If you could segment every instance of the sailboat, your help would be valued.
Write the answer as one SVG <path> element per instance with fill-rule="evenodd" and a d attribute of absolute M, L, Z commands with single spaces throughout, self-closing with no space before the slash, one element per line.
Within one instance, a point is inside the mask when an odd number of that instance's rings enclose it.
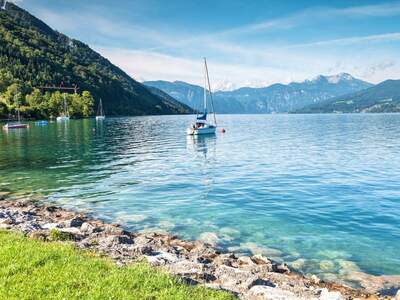
<path fill-rule="evenodd" d="M 28 124 L 24 123 L 21 123 L 21 120 L 19 108 L 18 107 L 16 108 L 17 114 L 17 122 L 9 123 L 8 123 L 2 127 L 6 130 L 10 129 L 14 129 L 25 128 L 29 127 Z"/>
<path fill-rule="evenodd" d="M 63 113 L 59 116 L 57 117 L 57 121 L 68 121 L 70 119 L 68 111 L 68 110 L 67 104 L 66 97 L 64 94 L 64 109 Z"/>
<path fill-rule="evenodd" d="M 100 98 L 99 106 L 98 109 L 97 113 L 96 120 L 104 120 L 105 118 L 105 116 L 102 103 L 102 99 Z"/>
<path fill-rule="evenodd" d="M 192 135 L 215 134 L 217 125 L 214 107 L 213 106 L 213 101 L 210 83 L 207 64 L 206 58 L 204 58 L 204 70 L 205 76 L 204 93 L 203 112 L 199 115 L 197 113 L 195 121 L 187 130 L 187 135 Z M 213 120 L 208 122 L 207 118 L 208 114 L 207 107 L 207 96 L 209 95 L 212 108 L 213 112 Z"/>

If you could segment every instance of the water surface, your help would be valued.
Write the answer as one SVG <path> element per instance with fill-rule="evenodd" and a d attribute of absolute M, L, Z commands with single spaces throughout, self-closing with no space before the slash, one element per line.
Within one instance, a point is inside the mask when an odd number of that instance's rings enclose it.
<path fill-rule="evenodd" d="M 349 268 L 377 275 L 386 274 L 400 274 L 400 124 L 400 114 L 353 115 L 219 115 L 219 124 L 228 132 L 213 137 L 193 138 L 185 136 L 185 129 L 192 116 L 171 116 L 116 118 L 98 122 L 94 120 L 72 120 L 67 124 L 52 123 L 47 126 L 32 126 L 27 130 L 0 132 L 0 189 L 16 192 L 27 192 L 46 196 L 48 200 L 76 209 L 84 209 L 105 220 L 120 223 L 132 230 L 167 230 L 189 239 L 201 238 L 233 251 L 261 253 L 292 263 L 303 273 L 316 273 L 323 277 L 338 278 Z"/>

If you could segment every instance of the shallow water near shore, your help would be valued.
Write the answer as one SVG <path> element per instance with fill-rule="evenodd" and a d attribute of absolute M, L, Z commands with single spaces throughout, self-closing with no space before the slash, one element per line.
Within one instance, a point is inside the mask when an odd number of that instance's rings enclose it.
<path fill-rule="evenodd" d="M 192 116 L 165 116 L 122 118 L 109 118 L 100 123 L 93 120 L 72 120 L 67 123 L 51 123 L 47 126 L 32 126 L 28 130 L 0 131 L 0 191 L 26 192 L 45 196 L 48 200 L 74 209 L 87 211 L 109 222 L 117 222 L 132 230 L 159 230 L 170 231 L 188 239 L 202 239 L 228 249 L 246 253 L 259 253 L 290 263 L 301 272 L 317 274 L 327 279 L 347 279 L 349 272 L 360 271 L 376 275 L 389 274 L 400 274 L 400 150 L 400 115 L 393 114 L 371 115 L 219 115 L 219 124 L 228 132 L 214 136 L 194 138 L 185 136 L 185 129 Z"/>

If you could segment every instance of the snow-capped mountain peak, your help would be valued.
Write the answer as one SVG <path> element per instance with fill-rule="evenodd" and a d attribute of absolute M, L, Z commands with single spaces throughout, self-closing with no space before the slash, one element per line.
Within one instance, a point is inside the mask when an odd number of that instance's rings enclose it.
<path fill-rule="evenodd" d="M 346 73 L 338 73 L 340 74 L 330 76 L 326 76 L 327 81 L 331 83 L 335 84 L 341 81 L 350 81 L 354 79 L 350 74 Z"/>
<path fill-rule="evenodd" d="M 225 80 L 223 81 L 218 83 L 213 86 L 214 91 L 232 91 L 236 89 L 237 87 L 234 83 L 227 80 Z"/>
<path fill-rule="evenodd" d="M 324 76 L 325 75 L 319 75 L 315 77 L 310 80 L 306 80 L 303 82 L 307 83 L 311 83 L 326 82 L 333 84 L 336 84 L 340 82 L 347 81 L 351 81 L 355 79 L 353 76 L 347 73 L 338 73 L 340 74 Z"/>

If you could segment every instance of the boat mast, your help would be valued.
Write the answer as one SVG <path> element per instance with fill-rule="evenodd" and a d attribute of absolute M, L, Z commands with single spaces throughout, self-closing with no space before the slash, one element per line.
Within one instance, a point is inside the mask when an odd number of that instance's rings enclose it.
<path fill-rule="evenodd" d="M 207 79 L 206 64 L 205 57 L 204 59 L 205 63 L 204 76 L 204 96 L 203 109 L 204 107 L 203 112 L 206 113 L 207 111 Z"/>
<path fill-rule="evenodd" d="M 208 70 L 206 59 L 204 56 L 205 67 L 207 83 L 208 83 L 208 89 L 210 94 L 210 98 L 213 112 L 214 123 L 216 127 L 217 125 L 215 113 L 213 102 L 211 87 L 210 82 Z"/>
<path fill-rule="evenodd" d="M 100 97 L 99 102 L 99 104 L 97 108 L 97 116 L 101 116 L 103 115 L 102 110 L 102 100 Z"/>
<path fill-rule="evenodd" d="M 17 122 L 20 123 L 20 109 L 19 111 L 20 105 L 20 101 L 18 97 L 16 100 L 16 104 L 17 118 Z"/>
<path fill-rule="evenodd" d="M 67 103 L 65 93 L 64 96 L 64 116 L 68 116 Z"/>

